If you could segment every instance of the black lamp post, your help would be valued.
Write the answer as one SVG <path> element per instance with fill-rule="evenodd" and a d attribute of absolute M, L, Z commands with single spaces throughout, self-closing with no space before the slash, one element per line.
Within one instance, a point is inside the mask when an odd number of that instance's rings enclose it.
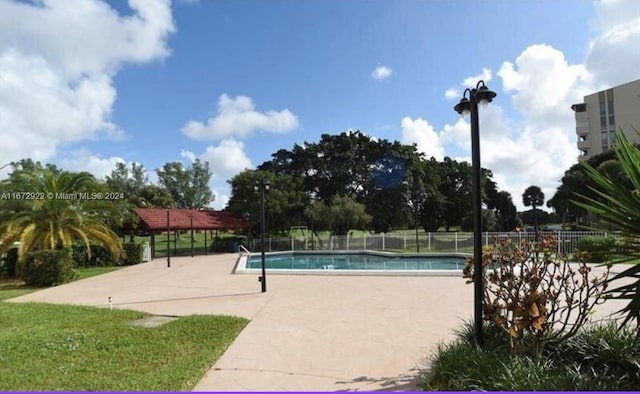
<path fill-rule="evenodd" d="M 261 283 L 261 290 L 263 293 L 267 291 L 266 279 L 265 256 L 265 191 L 270 189 L 270 185 L 269 181 L 264 180 L 260 180 L 254 184 L 254 191 L 261 191 L 261 262 L 262 276 L 258 279 Z"/>
<path fill-rule="evenodd" d="M 193 259 L 194 255 L 194 235 L 193 218 L 194 214 L 193 211 L 190 215 L 190 219 L 191 241 L 190 248 L 191 256 Z"/>
<path fill-rule="evenodd" d="M 414 222 L 415 230 L 416 250 L 418 254 L 420 251 L 419 243 L 418 224 L 418 212 L 417 207 L 414 202 Z"/>
<path fill-rule="evenodd" d="M 481 79 L 474 89 L 466 89 L 461 100 L 454 108 L 455 111 L 462 115 L 470 113 L 471 129 L 472 161 L 472 190 L 473 220 L 474 240 L 473 244 L 474 254 L 474 329 L 474 335 L 476 342 L 479 346 L 483 346 L 483 275 L 482 252 L 481 193 L 481 171 L 478 110 L 478 104 L 482 102 L 490 103 L 497 94 L 489 89 Z M 467 93 L 470 95 L 467 99 Z"/>
<path fill-rule="evenodd" d="M 167 267 L 171 268 L 170 251 L 170 209 L 166 209 L 167 217 L 167 263 Z"/>

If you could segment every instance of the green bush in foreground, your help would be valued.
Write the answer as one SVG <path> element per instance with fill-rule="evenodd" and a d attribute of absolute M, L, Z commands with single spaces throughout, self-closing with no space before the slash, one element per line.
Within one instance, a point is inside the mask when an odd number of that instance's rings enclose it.
<path fill-rule="evenodd" d="M 485 347 L 482 351 L 474 344 L 471 324 L 466 324 L 454 342 L 440 345 L 436 354 L 432 357 L 430 370 L 425 373 L 424 390 L 449 391 L 486 390 L 507 391 L 541 390 L 548 391 L 637 390 L 640 385 L 640 343 L 635 342 L 635 332 L 628 330 L 619 330 L 612 324 L 592 326 L 581 331 L 575 336 L 567 341 L 547 346 L 540 357 L 532 357 L 516 355 L 508 352 L 508 341 L 494 325 L 485 324 Z"/>
<path fill-rule="evenodd" d="M 27 285 L 42 286 L 50 286 L 62 284 L 71 281 L 76 275 L 70 248 L 66 248 L 59 250 L 40 250 L 29 253 L 24 261 L 22 269 L 22 275 Z"/>

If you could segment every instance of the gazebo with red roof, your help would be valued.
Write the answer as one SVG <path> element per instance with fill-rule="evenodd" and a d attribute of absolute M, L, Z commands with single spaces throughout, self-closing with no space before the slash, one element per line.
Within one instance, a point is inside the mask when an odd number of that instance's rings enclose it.
<path fill-rule="evenodd" d="M 240 216 L 231 212 L 208 209 L 197 210 L 191 209 L 140 208 L 135 208 L 134 211 L 139 218 L 138 230 L 146 231 L 151 233 L 152 256 L 155 256 L 155 242 L 154 237 L 157 232 L 168 232 L 180 230 L 204 230 L 205 238 L 205 245 L 207 245 L 207 231 L 213 230 L 217 231 L 222 230 L 235 230 L 249 228 L 251 227 L 251 223 Z M 193 237 L 192 239 L 192 252 L 193 250 Z M 205 248 L 205 255 L 208 249 Z"/>

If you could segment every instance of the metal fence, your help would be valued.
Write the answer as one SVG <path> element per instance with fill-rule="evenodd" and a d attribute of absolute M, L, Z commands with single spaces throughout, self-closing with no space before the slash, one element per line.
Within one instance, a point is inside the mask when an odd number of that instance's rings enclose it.
<path fill-rule="evenodd" d="M 450 252 L 473 253 L 473 232 L 441 232 L 419 233 L 417 243 L 415 234 L 411 231 L 401 233 L 357 234 L 337 236 L 300 236 L 273 238 L 265 238 L 265 251 L 326 250 L 378 250 L 416 252 Z M 613 233 L 592 231 L 554 231 L 538 233 L 557 237 L 557 253 L 573 254 L 580 239 L 588 236 L 603 237 L 610 235 L 617 236 Z M 509 238 L 516 243 L 525 240 L 534 241 L 536 235 L 532 232 L 484 232 L 482 236 L 483 246 L 492 245 L 496 238 Z M 253 251 L 261 251 L 261 241 L 255 238 L 249 248 Z"/>

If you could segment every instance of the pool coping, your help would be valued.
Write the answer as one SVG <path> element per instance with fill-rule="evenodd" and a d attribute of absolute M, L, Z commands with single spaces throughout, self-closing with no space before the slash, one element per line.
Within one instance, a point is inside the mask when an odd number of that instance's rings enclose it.
<path fill-rule="evenodd" d="M 270 275 L 316 275 L 339 276 L 462 276 L 462 270 L 345 270 L 323 269 L 308 269 L 304 270 L 296 269 L 267 269 L 266 272 Z M 471 256 L 470 254 L 460 253 L 444 253 L 440 252 L 418 253 L 399 253 L 383 251 L 361 250 L 333 250 L 329 251 L 319 250 L 310 251 L 306 250 L 304 251 L 287 251 L 265 252 L 265 255 L 273 256 L 282 255 L 288 255 L 293 253 L 310 255 L 319 254 L 366 254 L 374 256 L 389 257 L 401 257 L 405 258 L 420 257 L 448 257 L 467 258 Z M 239 255 L 233 270 L 232 274 L 261 274 L 261 268 L 247 268 L 246 265 L 249 256 L 260 256 L 260 252 L 247 254 L 245 253 Z"/>

